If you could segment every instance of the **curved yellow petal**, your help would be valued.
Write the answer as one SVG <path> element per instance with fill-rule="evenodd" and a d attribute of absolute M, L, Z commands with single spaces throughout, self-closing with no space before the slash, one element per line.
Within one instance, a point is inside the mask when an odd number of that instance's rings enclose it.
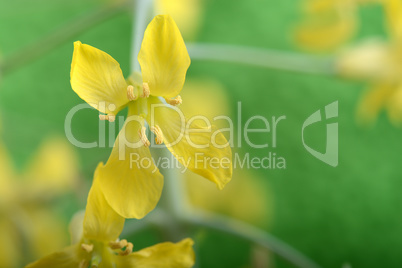
<path fill-rule="evenodd" d="M 100 187 L 99 171 L 102 167 L 102 164 L 99 164 L 95 172 L 94 180 L 88 196 L 87 204 L 84 218 L 83 229 L 84 233 L 84 237 L 88 239 L 92 239 L 98 241 L 113 241 L 117 239 L 123 229 L 125 219 L 115 212 L 109 205 L 105 199 Z"/>
<path fill-rule="evenodd" d="M 121 71 L 119 63 L 108 54 L 100 50 L 89 45 L 83 44 L 79 41 L 75 41 L 74 44 L 74 50 L 70 75 L 72 88 L 83 100 L 96 109 L 103 113 L 110 114 L 117 114 L 128 101 L 126 94 L 127 90 L 127 84 Z"/>
<path fill-rule="evenodd" d="M 143 268 L 189 268 L 193 266 L 195 261 L 195 255 L 192 247 L 194 243 L 191 239 L 187 238 L 177 243 L 173 243 L 167 242 L 158 244 L 141 250 L 137 252 L 131 253 L 130 255 L 122 257 L 120 256 L 116 256 L 117 267 L 122 268 L 130 267 Z"/>
<path fill-rule="evenodd" d="M 98 167 L 99 171 L 98 177 L 101 187 L 106 199 L 113 209 L 122 216 L 126 218 L 142 218 L 148 213 L 153 210 L 160 198 L 163 186 L 163 178 L 153 161 L 152 157 L 148 148 L 144 146 L 140 138 L 139 133 L 143 126 L 144 120 L 137 116 L 131 115 L 131 104 L 129 112 L 129 116 L 126 121 L 116 140 L 114 147 L 106 165 Z"/>
<path fill-rule="evenodd" d="M 179 30 L 174 21 L 169 15 L 157 15 L 151 22 L 146 29 L 140 52 L 138 58 L 140 64 L 144 82 L 148 83 L 151 95 L 172 98 L 179 94 L 183 87 L 187 70 L 190 64 L 190 59 L 186 47 Z"/>
<path fill-rule="evenodd" d="M 59 252 L 54 253 L 43 258 L 26 266 L 25 268 L 48 268 L 52 267 L 63 268 L 78 268 L 81 260 L 79 255 L 82 250 L 76 245 L 72 246 L 68 247 Z"/>
<path fill-rule="evenodd" d="M 153 97 L 149 99 L 149 113 L 147 120 L 151 126 L 159 126 L 163 134 L 163 140 L 166 146 L 179 162 L 186 168 L 202 176 L 215 183 L 219 189 L 223 189 L 226 184 L 231 180 L 232 174 L 232 154 L 230 146 L 224 135 L 214 126 L 208 125 L 205 127 L 201 126 L 196 120 L 190 121 L 185 118 L 182 112 L 178 108 L 165 105 L 158 99 Z"/>

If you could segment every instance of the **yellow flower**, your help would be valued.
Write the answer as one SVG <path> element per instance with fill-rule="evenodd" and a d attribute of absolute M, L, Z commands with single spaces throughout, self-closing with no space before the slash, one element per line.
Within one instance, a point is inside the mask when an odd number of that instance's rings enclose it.
<path fill-rule="evenodd" d="M 128 105 L 128 117 L 116 140 L 114 147 L 106 164 L 99 168 L 99 181 L 106 200 L 117 213 L 126 218 L 142 218 L 155 207 L 160 197 L 163 185 L 163 176 L 159 173 L 148 148 L 150 144 L 146 134 L 145 119 L 155 135 L 156 144 L 164 143 L 173 155 L 189 169 L 215 183 L 221 189 L 230 181 L 232 173 L 231 160 L 231 150 L 229 146 L 218 148 L 209 144 L 214 140 L 219 146 L 227 143 L 225 137 L 214 126 L 206 128 L 200 127 L 194 122 L 187 127 L 188 121 L 176 106 L 182 102 L 180 95 L 190 61 L 184 42 L 176 25 L 171 17 L 165 15 L 155 17 L 147 27 L 138 57 L 142 73 L 134 73 L 126 82 L 118 63 L 109 55 L 91 46 L 75 42 L 74 52 L 71 70 L 71 84 L 73 89 L 82 99 L 106 115 L 100 115 L 101 119 L 115 120 L 116 113 Z M 197 153 L 207 159 L 213 157 L 229 159 L 226 168 L 216 168 L 196 162 L 195 153 Z"/>
<path fill-rule="evenodd" d="M 125 219 L 115 212 L 108 204 L 100 188 L 99 174 L 100 166 L 98 166 L 92 186 L 88 196 L 86 209 L 83 220 L 79 216 L 73 220 L 71 225 L 72 237 L 74 243 L 77 237 L 81 237 L 79 242 L 60 251 L 47 256 L 37 261 L 26 266 L 26 268 L 46 268 L 50 267 L 71 268 L 86 268 L 90 265 L 90 267 L 113 267 L 117 268 L 146 267 L 172 267 L 181 268 L 192 267 L 194 264 L 194 253 L 192 248 L 193 242 L 191 239 L 185 239 L 177 243 L 161 243 L 154 246 L 143 249 L 137 252 L 132 252 L 133 248 L 133 244 L 124 239 L 120 241 L 118 238 L 123 228 Z"/>
<path fill-rule="evenodd" d="M 77 174 L 77 166 L 76 159 L 69 145 L 63 138 L 49 138 L 41 147 L 23 174 L 19 174 L 13 169 L 13 165 L 4 147 L 0 145 L 0 235 L 2 242 L 0 246 L 0 263 L 6 267 L 20 267 L 23 262 L 27 262 L 49 253 L 56 247 L 64 246 L 68 240 L 63 231 L 63 221 L 58 213 L 52 210 L 50 206 L 50 201 L 72 189 L 75 185 Z"/>
<path fill-rule="evenodd" d="M 358 16 L 357 11 L 358 5 L 371 2 L 381 2 L 381 0 L 307 0 L 303 2 L 305 4 L 304 8 L 305 18 L 303 22 L 297 27 L 295 34 L 295 40 L 298 45 L 305 49 L 315 51 L 325 51 L 332 50 L 350 39 L 356 31 L 358 26 Z"/>
<path fill-rule="evenodd" d="M 193 206 L 218 213 L 233 217 L 252 224 L 266 226 L 271 218 L 272 210 L 272 196 L 266 184 L 261 183 L 262 179 L 250 170 L 244 169 L 239 169 L 233 174 L 233 178 L 230 184 L 226 186 L 223 191 L 219 191 L 213 187 L 204 180 L 199 180 L 196 174 L 189 172 L 185 172 L 183 178 L 186 188 L 187 198 Z M 231 116 L 230 106 L 231 102 L 225 90 L 224 86 L 217 81 L 203 77 L 202 79 L 187 79 L 182 95 L 187 100 L 181 107 L 185 114 L 191 116 L 196 116 L 200 114 L 206 115 L 212 123 L 214 118 L 220 116 Z M 216 125 L 223 129 L 228 127 L 225 120 L 217 120 Z M 238 202 L 238 200 L 247 200 L 247 202 Z M 201 96 L 200 92 L 204 93 Z M 203 104 L 208 102 L 208 105 Z"/>
<path fill-rule="evenodd" d="M 203 13 L 204 10 L 202 0 L 156 0 L 155 3 L 156 14 L 167 14 L 171 16 L 176 22 L 179 27 L 182 34 L 186 40 L 193 39 L 197 33 L 199 28 L 202 21 Z"/>
<path fill-rule="evenodd" d="M 204 181 L 196 179 L 197 175 L 190 173 L 185 173 L 184 177 L 187 193 L 187 197 L 189 201 L 193 206 L 235 218 L 251 224 L 262 226 L 266 226 L 271 219 L 273 210 L 272 207 L 272 197 L 267 186 L 261 183 L 257 175 L 248 170 L 236 170 L 232 182 L 221 192 L 219 192 Z M 245 202 L 240 202 L 237 200 L 248 200 Z"/>
<path fill-rule="evenodd" d="M 370 82 L 372 86 L 362 97 L 358 105 L 357 114 L 359 122 L 365 125 L 373 124 L 376 120 L 380 111 L 384 109 L 388 112 L 388 116 L 392 123 L 399 126 L 402 121 L 402 81 L 401 77 L 402 71 L 402 2 L 398 0 L 389 0 L 384 2 L 384 6 L 386 10 L 388 30 L 390 37 L 390 41 L 376 40 L 368 40 L 354 47 L 345 50 L 339 56 L 337 64 L 337 68 L 342 75 L 353 78 L 363 79 Z"/>

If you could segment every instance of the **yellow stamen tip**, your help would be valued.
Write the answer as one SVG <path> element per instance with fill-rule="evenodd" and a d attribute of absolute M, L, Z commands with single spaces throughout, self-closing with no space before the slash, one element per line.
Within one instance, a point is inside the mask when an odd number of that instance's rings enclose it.
<path fill-rule="evenodd" d="M 143 127 L 139 130 L 139 135 L 140 139 L 144 145 L 145 147 L 149 147 L 150 145 L 150 143 L 146 135 L 146 129 L 147 128 Z"/>
<path fill-rule="evenodd" d="M 115 117 L 117 116 L 113 115 L 108 115 L 108 121 L 110 122 L 114 122 L 115 121 Z"/>
<path fill-rule="evenodd" d="M 113 242 L 114 241 L 109 242 L 109 247 L 112 249 L 121 249 L 127 246 L 127 240 L 123 239 L 124 240 Z"/>
<path fill-rule="evenodd" d="M 148 83 L 144 82 L 142 88 L 143 93 L 142 93 L 141 97 L 144 98 L 148 98 L 150 94 L 150 91 Z"/>
<path fill-rule="evenodd" d="M 100 114 L 99 117 L 99 119 L 103 121 L 104 120 L 108 120 L 109 122 L 113 122 L 115 121 L 115 117 L 117 116 L 113 115 L 106 115 Z"/>
<path fill-rule="evenodd" d="M 127 96 L 128 100 L 132 101 L 137 99 L 138 97 L 134 92 L 134 86 L 130 85 L 127 88 Z"/>
<path fill-rule="evenodd" d="M 81 244 L 81 248 L 84 250 L 88 253 L 92 252 L 94 247 L 94 245 L 92 244 L 83 244 L 85 243 Z"/>
<path fill-rule="evenodd" d="M 130 255 L 128 254 L 132 253 L 133 249 L 133 244 L 129 242 L 127 245 L 125 250 L 120 252 L 119 251 L 119 255 L 123 256 Z"/>
<path fill-rule="evenodd" d="M 182 99 L 180 95 L 179 94 L 176 98 L 172 99 L 165 98 L 165 101 L 169 104 L 173 106 L 177 106 L 181 104 L 182 104 Z"/>
<path fill-rule="evenodd" d="M 160 144 L 162 144 L 164 140 L 163 133 L 159 126 L 157 125 L 151 127 L 151 131 L 156 135 L 155 139 L 155 143 L 159 145 Z"/>

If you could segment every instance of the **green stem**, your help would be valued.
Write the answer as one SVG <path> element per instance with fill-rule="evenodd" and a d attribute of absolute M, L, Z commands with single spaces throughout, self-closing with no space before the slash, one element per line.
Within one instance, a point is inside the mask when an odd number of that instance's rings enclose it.
<path fill-rule="evenodd" d="M 286 71 L 291 71 L 311 74 L 328 75 L 336 75 L 335 60 L 333 57 L 321 57 L 304 54 L 287 52 L 251 47 L 233 45 L 200 43 L 194 43 L 192 44 L 187 44 L 188 51 L 192 60 L 214 61 L 232 63 L 237 63 L 260 67 L 268 68 Z"/>
<path fill-rule="evenodd" d="M 140 66 L 137 57 L 140 50 L 144 33 L 147 26 L 149 22 L 153 4 L 153 0 L 136 0 L 135 3 L 135 17 L 133 21 L 133 27 L 132 25 L 133 30 L 132 39 L 131 62 L 131 71 L 134 72 L 134 71 L 139 72 L 140 70 Z"/>
<path fill-rule="evenodd" d="M 117 2 L 118 3 L 107 5 L 81 18 L 75 19 L 64 26 L 56 30 L 47 36 L 31 44 L 19 51 L 5 58 L 3 62 L 0 65 L 0 73 L 7 74 L 32 61 L 63 44 L 79 34 L 102 22 L 112 18 L 121 13 L 127 11 L 127 8 L 130 1 Z"/>
<path fill-rule="evenodd" d="M 183 223 L 198 227 L 203 227 L 242 238 L 277 254 L 297 267 L 304 268 L 319 268 L 320 266 L 310 259 L 298 251 L 274 236 L 258 228 L 235 219 L 212 213 L 200 210 L 197 210 L 182 216 L 181 220 Z"/>
<path fill-rule="evenodd" d="M 164 169 L 161 169 L 161 171 L 164 176 L 164 187 L 162 199 L 164 207 L 176 218 L 187 211 L 189 202 L 187 200 L 182 179 L 182 175 L 180 171 L 177 167 L 172 167 Z M 167 148 L 160 148 L 156 154 L 158 160 L 158 157 L 162 157 L 168 159 L 172 162 L 176 160 L 171 154 Z"/>

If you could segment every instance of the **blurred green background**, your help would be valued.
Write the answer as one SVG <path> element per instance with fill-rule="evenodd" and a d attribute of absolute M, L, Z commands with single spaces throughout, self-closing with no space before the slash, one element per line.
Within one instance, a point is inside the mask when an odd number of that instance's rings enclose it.
<path fill-rule="evenodd" d="M 226 90 L 235 123 L 237 102 L 242 102 L 243 123 L 254 114 L 268 117 L 285 115 L 286 119 L 279 124 L 277 135 L 277 148 L 255 149 L 244 146 L 237 151 L 264 158 L 271 151 L 286 159 L 286 169 L 260 169 L 255 171 L 272 196 L 267 208 L 273 211 L 270 220 L 262 227 L 310 257 L 323 267 L 334 268 L 349 264 L 353 267 L 401 267 L 402 234 L 401 213 L 402 196 L 399 191 L 402 187 L 400 157 L 402 150 L 401 129 L 391 125 L 383 113 L 373 128 L 363 128 L 356 125 L 355 114 L 357 101 L 366 88 L 367 84 L 343 80 L 337 77 L 300 74 L 238 64 L 193 60 L 188 73 L 188 79 L 213 79 L 220 82 Z M 43 140 L 52 134 L 64 135 L 64 119 L 71 107 L 84 102 L 70 89 L 69 74 L 74 41 L 78 40 L 110 53 L 120 64 L 125 76 L 129 75 L 132 15 L 129 11 L 99 24 L 36 60 L 0 78 L 0 116 L 2 123 L 2 138 L 18 169 L 22 171 Z M 226 0 L 215 1 L 207 0 L 202 2 L 203 16 L 198 33 L 191 41 L 232 44 L 289 51 L 299 50 L 292 42 L 291 34 L 301 17 L 301 1 L 252 0 L 248 1 Z M 0 54 L 4 58 L 68 23 L 104 5 L 107 1 L 53 0 L 20 0 L 12 1 L 0 0 Z M 315 111 L 334 101 L 339 101 L 339 166 L 334 168 L 316 159 L 305 150 L 300 139 L 303 121 Z M 249 267 L 251 246 L 240 239 L 213 232 L 198 232 L 193 235 L 197 245 L 197 256 L 200 267 Z M 83 193 L 87 190 L 97 163 L 107 160 L 110 148 L 76 149 L 83 181 Z M 72 129 L 77 138 L 87 141 L 96 140 L 98 131 L 98 111 L 86 109 L 74 117 Z M 361 28 L 357 38 L 375 35 L 384 37 L 383 12 L 378 6 L 363 7 L 360 12 Z M 320 122 L 306 132 L 306 144 L 322 152 L 325 147 L 325 122 Z M 77 209 L 84 207 L 86 195 L 76 195 L 62 200 L 56 205 L 67 221 Z M 159 241 L 151 231 L 132 237 L 135 247 L 140 248 Z M 271 136 L 265 133 L 252 135 L 255 143 L 270 142 Z M 272 267 L 293 267 L 285 261 L 275 257 Z M 236 201 L 247 204 L 248 199 Z"/>

